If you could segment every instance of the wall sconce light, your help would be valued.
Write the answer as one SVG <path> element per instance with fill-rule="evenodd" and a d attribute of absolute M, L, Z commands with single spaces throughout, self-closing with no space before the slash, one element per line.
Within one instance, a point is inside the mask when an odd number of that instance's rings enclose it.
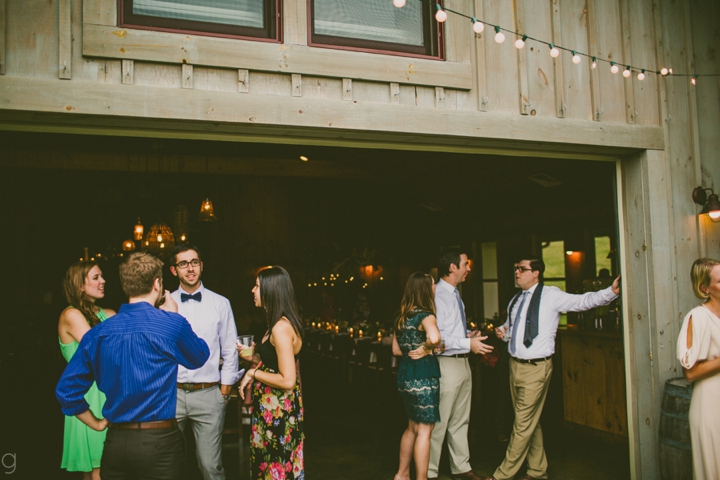
<path fill-rule="evenodd" d="M 720 201 L 717 194 L 714 193 L 712 189 L 699 186 L 693 190 L 692 198 L 695 203 L 703 206 L 703 208 L 699 215 L 708 215 L 713 222 L 720 222 Z M 706 191 L 710 191 L 709 197 L 707 196 Z"/>

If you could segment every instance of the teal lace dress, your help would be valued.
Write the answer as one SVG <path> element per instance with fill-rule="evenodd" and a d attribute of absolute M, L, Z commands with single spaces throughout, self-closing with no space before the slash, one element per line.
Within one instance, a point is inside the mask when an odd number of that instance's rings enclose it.
<path fill-rule="evenodd" d="M 426 333 L 418 328 L 422 322 L 431 313 L 423 311 L 415 311 L 412 316 L 406 319 L 404 328 L 396 333 L 398 343 L 403 355 L 397 372 L 397 387 L 403 399 L 408 418 L 417 423 L 436 423 L 440 421 L 439 410 L 439 387 L 440 371 L 437 358 L 430 355 L 414 360 L 408 357 L 409 352 L 418 348 L 426 341 Z"/>

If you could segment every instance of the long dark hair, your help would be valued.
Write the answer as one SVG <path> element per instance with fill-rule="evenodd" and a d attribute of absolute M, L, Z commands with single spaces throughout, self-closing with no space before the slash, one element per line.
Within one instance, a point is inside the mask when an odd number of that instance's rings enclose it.
<path fill-rule="evenodd" d="M 416 272 L 410 275 L 406 284 L 404 294 L 401 303 L 401 310 L 396 325 L 396 330 L 398 333 L 404 328 L 406 319 L 411 316 L 416 309 L 435 314 L 436 310 L 432 288 L 433 280 L 431 276 L 422 272 Z"/>
<path fill-rule="evenodd" d="M 304 337 L 304 331 L 302 322 L 299 315 L 294 293 L 293 284 L 287 271 L 283 268 L 279 266 L 274 266 L 261 270 L 258 274 L 261 306 L 265 310 L 268 328 L 268 332 L 271 332 L 277 322 L 284 316 L 290 323 L 297 334 L 302 338 Z"/>
<path fill-rule="evenodd" d="M 75 263 L 68 268 L 63 281 L 63 290 L 66 298 L 69 305 L 80 311 L 92 327 L 96 326 L 100 321 L 96 314 L 96 308 L 95 303 L 87 298 L 83 289 L 85 281 L 90 271 L 97 264 L 89 261 L 81 261 Z"/>

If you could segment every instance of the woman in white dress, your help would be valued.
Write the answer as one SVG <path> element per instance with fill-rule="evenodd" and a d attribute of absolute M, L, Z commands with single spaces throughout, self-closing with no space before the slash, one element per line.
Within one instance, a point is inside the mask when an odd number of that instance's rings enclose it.
<path fill-rule="evenodd" d="M 678 341 L 677 355 L 682 365 L 684 374 L 687 380 L 694 383 L 689 415 L 693 455 L 694 476 L 695 480 L 714 480 L 720 478 L 720 409 L 718 403 L 720 396 L 720 261 L 706 258 L 694 261 L 691 272 L 694 293 L 698 298 L 705 299 L 704 303 L 694 309 L 685 317 Z"/>

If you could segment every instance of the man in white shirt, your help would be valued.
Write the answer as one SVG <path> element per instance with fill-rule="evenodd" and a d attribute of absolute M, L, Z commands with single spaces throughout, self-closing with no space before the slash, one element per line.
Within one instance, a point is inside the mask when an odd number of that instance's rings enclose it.
<path fill-rule="evenodd" d="M 238 357 L 236 346 L 237 330 L 229 300 L 205 288 L 200 280 L 203 268 L 200 253 L 195 245 L 179 244 L 173 251 L 170 258 L 172 263 L 170 270 L 179 280 L 179 288 L 171 295 L 178 305 L 178 313 L 186 318 L 196 335 L 206 341 L 211 354 L 204 366 L 196 370 L 188 370 L 180 365 L 177 380 L 178 385 L 176 413 L 178 424 L 183 431 L 188 424 L 192 426 L 195 439 L 198 464 L 204 480 L 225 480 L 225 473 L 222 463 L 222 433 L 227 403 L 231 389 L 238 379 Z M 222 367 L 220 371 L 219 362 L 222 357 Z"/>
<path fill-rule="evenodd" d="M 443 442 L 447 435 L 451 472 L 454 479 L 471 480 L 481 480 L 472 470 L 469 460 L 468 435 L 468 428 L 471 406 L 472 376 L 468 358 L 468 353 L 485 354 L 494 348 L 481 342 L 488 337 L 477 336 L 473 333 L 468 333 L 464 304 L 456 286 L 465 280 L 470 271 L 468 256 L 456 248 L 444 252 L 439 262 L 438 271 L 441 278 L 436 285 L 435 300 L 437 323 L 446 349 L 437 356 L 441 372 L 439 409 L 441 422 L 435 424 L 431 438 L 431 447 L 428 472 L 428 479 L 437 478 Z"/>
<path fill-rule="evenodd" d="M 510 355 L 510 385 L 515 415 L 513 429 L 504 460 L 491 477 L 487 477 L 483 480 L 502 480 L 513 479 L 527 456 L 528 471 L 520 480 L 547 479 L 547 461 L 543 445 L 542 429 L 539 422 L 553 370 L 552 357 L 555 351 L 555 340 L 561 312 L 574 311 L 584 311 L 597 307 L 607 305 L 619 296 L 619 277 L 605 290 L 576 295 L 566 293 L 554 286 L 543 286 L 542 277 L 545 268 L 544 261 L 537 259 L 525 259 L 515 265 L 515 281 L 521 291 L 513 297 L 508 308 L 508 320 L 495 330 L 497 337 L 509 342 L 508 348 Z"/>

